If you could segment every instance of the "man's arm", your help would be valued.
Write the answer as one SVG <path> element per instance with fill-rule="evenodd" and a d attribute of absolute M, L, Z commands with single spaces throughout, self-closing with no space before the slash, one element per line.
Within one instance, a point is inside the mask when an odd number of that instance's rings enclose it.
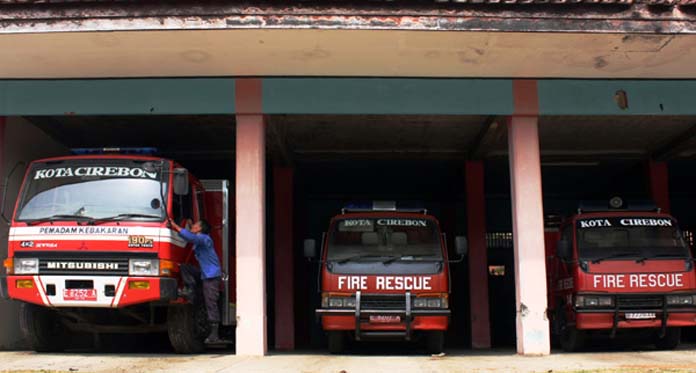
<path fill-rule="evenodd" d="M 170 219 L 169 223 L 174 230 L 178 232 L 178 233 L 185 241 L 190 242 L 195 244 L 199 244 L 203 242 L 203 238 L 201 236 L 192 233 L 186 229 L 180 226 Z"/>
<path fill-rule="evenodd" d="M 204 243 L 204 239 L 201 235 L 195 234 L 191 232 L 184 228 L 181 228 L 178 232 L 181 237 L 188 242 L 196 244 Z"/>

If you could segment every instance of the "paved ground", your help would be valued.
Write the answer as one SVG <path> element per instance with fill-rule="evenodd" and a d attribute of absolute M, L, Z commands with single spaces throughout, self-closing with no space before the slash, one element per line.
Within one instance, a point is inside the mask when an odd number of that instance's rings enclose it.
<path fill-rule="evenodd" d="M 512 350 L 482 352 L 466 351 L 457 352 L 443 357 L 436 357 L 413 354 L 394 355 L 358 354 L 339 356 L 324 355 L 315 352 L 304 354 L 274 354 L 262 358 L 240 357 L 223 353 L 188 356 L 165 354 L 79 353 L 51 354 L 39 354 L 32 352 L 0 352 L 0 372 L 146 372 L 303 372 L 361 373 L 376 372 L 398 373 L 413 372 L 547 372 L 577 371 L 624 372 L 696 372 L 696 346 L 691 345 L 672 351 L 624 351 L 577 353 L 573 354 L 556 353 L 546 357 L 524 357 L 515 355 Z"/>

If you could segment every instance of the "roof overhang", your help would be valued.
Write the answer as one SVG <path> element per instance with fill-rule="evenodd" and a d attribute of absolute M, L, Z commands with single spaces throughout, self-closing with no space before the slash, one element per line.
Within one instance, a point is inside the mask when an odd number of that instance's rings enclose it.
<path fill-rule="evenodd" d="M 136 2 L 114 2 L 4 5 L 0 20 L 0 78 L 85 78 L 226 76 L 321 76 L 563 78 L 693 78 L 696 74 L 696 15 L 690 7 L 606 4 L 572 4 L 523 5 L 488 4 L 457 6 L 378 5 L 357 7 L 343 6 L 344 2 L 316 5 L 286 1 L 242 3 L 235 5 L 176 5 Z"/>
<path fill-rule="evenodd" d="M 230 30 L 145 31 L 47 33 L 0 35 L 0 78 L 103 78 L 126 77 L 262 76 L 441 77 L 568 78 L 671 78 L 690 79 L 696 75 L 696 35 L 630 35 L 620 34 L 488 32 L 359 30 L 236 29 Z"/>

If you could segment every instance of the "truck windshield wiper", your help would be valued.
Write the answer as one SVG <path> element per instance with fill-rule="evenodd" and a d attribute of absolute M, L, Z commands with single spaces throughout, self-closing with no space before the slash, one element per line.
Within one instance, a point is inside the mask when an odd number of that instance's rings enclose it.
<path fill-rule="evenodd" d="M 386 255 L 376 254 L 358 254 L 360 255 L 356 255 L 340 259 L 341 260 L 337 260 L 334 262 L 341 264 L 358 259 L 372 257 L 383 257 Z"/>
<path fill-rule="evenodd" d="M 592 259 L 591 262 L 595 264 L 599 263 L 602 261 L 610 259 L 626 257 L 635 257 L 639 255 L 638 253 L 634 252 L 632 253 L 616 253 L 610 254 L 605 256 Z"/>
<path fill-rule="evenodd" d="M 388 258 L 383 261 L 382 263 L 387 264 L 392 263 L 392 262 L 406 258 L 414 258 L 410 260 L 407 261 L 428 262 L 440 262 L 443 260 L 441 259 L 436 258 L 422 259 L 417 259 L 415 258 L 422 257 L 432 257 L 432 255 L 424 254 L 418 255 L 417 253 L 416 255 L 412 254 L 404 254 L 400 255 L 395 255 Z"/>
<path fill-rule="evenodd" d="M 73 214 L 57 214 L 47 217 L 40 218 L 28 220 L 26 220 L 26 224 L 32 225 L 37 224 L 43 222 L 61 220 L 76 220 L 89 219 L 93 219 L 92 217 L 88 216 Z"/>
<path fill-rule="evenodd" d="M 667 258 L 684 259 L 688 259 L 688 255 L 680 254 L 658 253 L 660 254 L 656 254 L 644 256 L 635 261 L 639 263 L 649 259 L 660 258 Z"/>
<path fill-rule="evenodd" d="M 130 213 L 119 214 L 114 216 L 99 218 L 92 218 L 89 222 L 93 224 L 96 223 L 112 221 L 117 221 L 126 219 L 131 218 L 154 218 L 159 219 L 163 218 L 159 215 L 150 214 Z"/>

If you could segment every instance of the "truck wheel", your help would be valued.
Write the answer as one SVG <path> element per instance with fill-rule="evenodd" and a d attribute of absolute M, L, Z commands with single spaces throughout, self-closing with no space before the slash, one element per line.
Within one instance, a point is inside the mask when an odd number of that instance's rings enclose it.
<path fill-rule="evenodd" d="M 345 334 L 341 331 L 330 331 L 327 333 L 328 341 L 328 349 L 331 354 L 338 354 L 343 352 L 345 347 Z"/>
<path fill-rule="evenodd" d="M 560 343 L 563 350 L 567 352 L 575 352 L 580 350 L 584 347 L 586 336 L 586 331 L 576 329 L 574 326 L 569 326 L 565 325 L 562 328 L 560 339 Z"/>
<path fill-rule="evenodd" d="M 426 349 L 429 354 L 439 354 L 444 352 L 444 347 L 445 337 L 443 331 L 429 331 L 426 336 Z"/>
<path fill-rule="evenodd" d="M 676 348 L 680 344 L 681 334 L 681 328 L 667 328 L 665 336 L 661 338 L 657 335 L 655 342 L 657 349 L 662 350 L 672 350 Z"/>
<path fill-rule="evenodd" d="M 40 352 L 59 352 L 64 350 L 65 346 L 66 338 L 64 338 L 66 331 L 57 314 L 57 313 L 47 308 L 23 302 L 20 306 L 19 325 L 25 337 L 29 342 L 33 350 Z"/>
<path fill-rule="evenodd" d="M 187 304 L 188 305 L 174 306 L 169 307 L 167 315 L 167 324 L 169 340 L 175 352 L 181 354 L 201 353 L 205 347 L 204 340 L 206 336 L 207 323 L 204 309 L 201 316 L 200 308 L 193 305 Z"/>

